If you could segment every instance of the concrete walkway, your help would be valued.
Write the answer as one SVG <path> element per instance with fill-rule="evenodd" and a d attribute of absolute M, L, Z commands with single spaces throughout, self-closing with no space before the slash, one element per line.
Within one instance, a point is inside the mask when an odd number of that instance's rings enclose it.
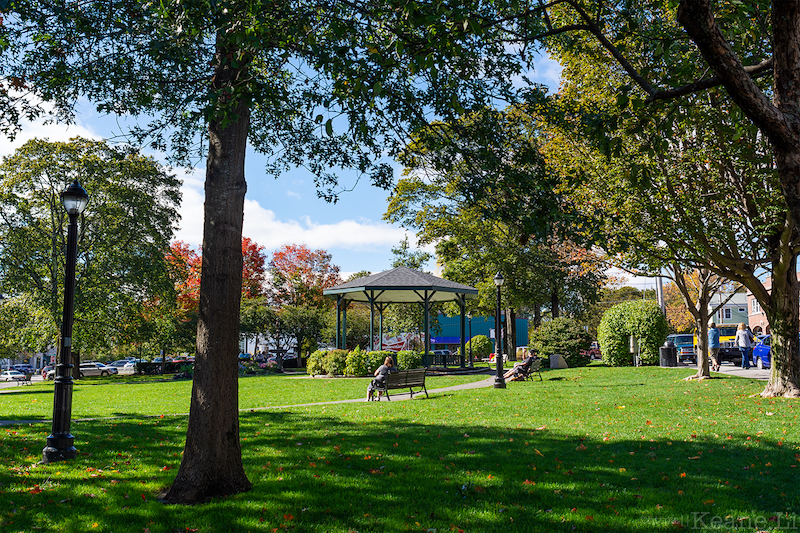
<path fill-rule="evenodd" d="M 712 377 L 722 374 L 752 379 L 763 380 L 768 381 L 770 376 L 770 369 L 759 370 L 757 367 L 753 366 L 749 369 L 744 369 L 731 363 L 722 363 L 718 372 L 711 372 Z M 672 368 L 692 370 L 696 371 L 697 367 L 693 364 L 679 363 L 677 367 L 668 367 Z"/>

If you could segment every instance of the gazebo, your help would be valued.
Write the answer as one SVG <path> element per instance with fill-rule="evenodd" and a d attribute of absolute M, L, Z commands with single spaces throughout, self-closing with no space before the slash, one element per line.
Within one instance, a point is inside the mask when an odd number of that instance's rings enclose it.
<path fill-rule="evenodd" d="M 424 356 L 425 362 L 430 351 L 430 303 L 456 301 L 460 309 L 461 367 L 465 366 L 464 358 L 465 350 L 465 305 L 467 300 L 476 298 L 479 291 L 475 288 L 405 267 L 398 267 L 391 270 L 356 279 L 324 290 L 323 295 L 336 298 L 336 346 L 344 349 L 346 338 L 346 309 L 349 302 L 361 302 L 370 304 L 370 349 L 374 351 L 374 313 L 376 308 L 379 312 L 379 337 L 383 338 L 383 311 L 389 303 L 415 303 L 422 304 L 424 308 L 425 349 Z"/>

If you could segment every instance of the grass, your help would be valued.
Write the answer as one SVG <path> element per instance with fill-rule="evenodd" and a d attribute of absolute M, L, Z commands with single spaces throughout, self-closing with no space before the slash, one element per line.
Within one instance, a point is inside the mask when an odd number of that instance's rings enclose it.
<path fill-rule="evenodd" d="M 72 424 L 80 456 L 70 463 L 37 465 L 49 426 L 35 425 L 0 428 L 0 527 L 1 531 L 216 532 L 348 532 L 457 531 L 582 532 L 741 531 L 793 531 L 800 527 L 800 445 L 797 400 L 757 398 L 764 382 L 728 377 L 700 382 L 681 381 L 692 370 L 594 367 L 547 371 L 543 382 L 511 382 L 504 391 L 491 388 L 439 393 L 414 401 L 301 406 L 241 413 L 240 418 L 244 465 L 254 490 L 194 507 L 166 506 L 155 499 L 170 483 L 179 464 L 186 428 L 185 416 L 83 421 Z M 277 377 L 241 379 L 242 398 L 264 397 L 264 405 L 301 404 L 309 397 L 328 398 L 338 393 L 363 395 L 365 380 L 295 380 Z M 183 394 L 183 382 L 136 385 L 164 406 L 171 405 L 163 396 Z M 28 418 L 32 402 L 20 402 L 17 395 L 0 395 L 3 417 Z M 82 403 L 81 412 L 114 412 L 98 396 L 94 406 Z M 151 414 L 136 403 L 123 411 L 132 414 Z M 89 394 L 90 386 L 80 385 L 74 397 Z"/>
<path fill-rule="evenodd" d="M 188 413 L 192 384 L 190 380 L 175 380 L 153 376 L 111 376 L 103 377 L 84 378 L 74 382 L 72 415 L 74 419 L 94 417 L 132 416 Z M 247 409 L 361 398 L 366 396 L 367 379 L 359 378 L 307 379 L 301 376 L 282 376 L 270 375 L 241 377 L 239 381 L 239 404 L 241 409 Z M 47 381 L 28 386 L 0 390 L 0 420 L 31 420 L 51 418 L 53 405 L 53 381 Z M 485 374 L 457 376 L 430 376 L 426 381 L 427 388 L 432 389 L 485 379 Z"/>

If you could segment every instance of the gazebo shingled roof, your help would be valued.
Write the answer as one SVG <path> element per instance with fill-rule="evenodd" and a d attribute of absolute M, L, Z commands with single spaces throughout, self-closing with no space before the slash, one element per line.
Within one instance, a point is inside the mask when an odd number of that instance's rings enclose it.
<path fill-rule="evenodd" d="M 473 287 L 441 278 L 405 267 L 398 267 L 391 270 L 356 279 L 324 290 L 324 296 L 337 296 L 341 295 L 344 299 L 369 303 L 370 299 L 369 293 L 374 294 L 373 301 L 377 303 L 424 303 L 424 291 L 436 292 L 429 297 L 429 302 L 459 301 L 459 295 L 463 295 L 467 299 L 477 298 L 478 290 Z"/>

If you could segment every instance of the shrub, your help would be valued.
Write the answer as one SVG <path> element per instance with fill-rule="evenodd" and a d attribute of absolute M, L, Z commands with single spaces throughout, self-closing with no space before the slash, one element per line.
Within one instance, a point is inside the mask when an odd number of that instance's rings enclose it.
<path fill-rule="evenodd" d="M 561 354 L 569 367 L 577 367 L 589 365 L 590 356 L 581 354 L 581 350 L 588 350 L 592 341 L 591 336 L 580 327 L 574 320 L 564 317 L 559 317 L 544 323 L 529 334 L 530 345 L 540 356 L 556 354 Z"/>
<path fill-rule="evenodd" d="M 344 374 L 348 376 L 371 376 L 374 372 L 384 361 L 387 356 L 394 356 L 394 352 L 386 351 L 378 351 L 364 352 L 358 347 L 347 355 L 346 364 Z"/>
<path fill-rule="evenodd" d="M 478 335 L 473 337 L 466 345 L 465 348 L 469 355 L 469 346 L 472 345 L 473 359 L 479 359 L 488 358 L 493 350 L 493 345 L 489 338 L 483 335 Z"/>
<path fill-rule="evenodd" d="M 343 374 L 346 366 L 347 350 L 336 349 L 327 351 L 319 350 L 312 353 L 308 359 L 306 367 L 307 373 L 314 375 Z"/>
<path fill-rule="evenodd" d="M 328 351 L 325 358 L 327 374 L 338 375 L 344 374 L 346 363 L 346 359 L 348 354 L 347 350 L 338 349 Z"/>
<path fill-rule="evenodd" d="M 306 370 L 309 375 L 323 375 L 328 373 L 325 369 L 324 361 L 327 351 L 323 350 L 317 350 L 309 356 L 306 362 Z"/>
<path fill-rule="evenodd" d="M 598 327 L 598 340 L 601 347 L 603 361 L 607 364 L 613 366 L 631 366 L 633 362 L 633 357 L 629 350 L 629 338 L 632 334 L 638 339 L 640 355 L 642 364 L 658 364 L 659 358 L 659 348 L 667 334 L 669 326 L 657 303 L 650 301 L 635 300 L 617 304 L 605 312 Z"/>
<path fill-rule="evenodd" d="M 397 368 L 401 370 L 405 370 L 419 368 L 422 366 L 422 354 L 419 352 L 408 350 L 404 350 L 396 353 Z"/>

